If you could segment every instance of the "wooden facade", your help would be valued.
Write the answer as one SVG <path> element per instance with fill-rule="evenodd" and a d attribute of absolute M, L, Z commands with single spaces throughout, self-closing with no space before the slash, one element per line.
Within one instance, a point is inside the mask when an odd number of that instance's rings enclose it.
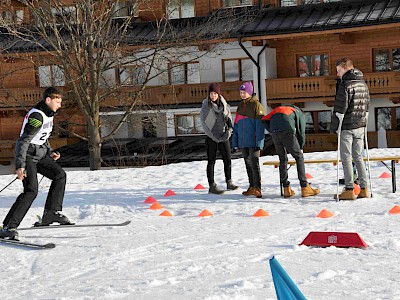
<path fill-rule="evenodd" d="M 287 103 L 295 103 L 302 107 L 309 103 L 319 103 L 331 107 L 335 95 L 336 73 L 335 62 L 342 57 L 348 57 L 352 59 L 356 68 L 363 72 L 370 90 L 372 102 L 378 99 L 389 99 L 394 106 L 400 104 L 400 72 L 392 70 L 379 73 L 375 67 L 374 50 L 400 48 L 400 23 L 387 24 L 321 31 L 313 31 L 271 35 L 260 35 L 251 37 L 242 37 L 241 41 L 252 41 L 254 46 L 265 46 L 276 51 L 276 78 L 270 77 L 263 81 L 268 106 L 272 107 Z M 17 53 L 1 56 L 0 74 L 2 78 L 0 90 L 0 160 L 4 161 L 11 160 L 15 141 L 19 134 L 22 119 L 27 110 L 40 100 L 43 90 L 39 85 L 37 68 L 29 61 L 33 58 L 37 61 L 47 61 L 40 53 Z M 144 90 L 140 99 L 148 105 L 163 106 L 186 106 L 200 103 L 207 96 L 209 82 L 192 84 L 149 86 Z M 63 145 L 77 141 L 74 137 L 63 134 L 63 128 L 85 136 L 86 130 L 85 125 L 86 121 L 69 96 L 69 86 L 61 87 L 65 95 L 65 101 L 55 123 L 59 127 L 55 131 L 52 144 Z M 301 77 L 299 73 L 299 57 L 306 55 L 319 55 L 326 54 L 328 61 L 328 72 L 323 76 L 311 76 Z M 336 150 L 336 136 L 328 133 L 307 134 L 306 151 Z M 140 4 L 137 21 L 151 21 L 166 14 L 166 2 L 162 0 L 155 0 Z M 223 0 L 194 0 L 195 17 L 206 16 L 215 9 L 223 7 Z M 122 89 L 126 97 L 119 97 L 118 100 L 111 96 L 101 103 L 103 109 L 114 108 L 121 108 L 128 104 L 125 100 L 138 91 L 139 87 L 127 86 Z M 230 102 L 239 101 L 238 88 L 240 81 L 220 82 L 223 96 Z M 400 131 L 395 129 L 388 131 L 388 145 L 392 147 L 400 147 Z M 19 1 L 12 1 L 8 3 L 17 10 L 24 10 L 25 22 L 29 22 L 29 15 Z M 253 1 L 253 5 L 280 7 L 280 1 Z M 377 144 L 376 129 L 369 133 L 371 147 L 375 147 Z"/>

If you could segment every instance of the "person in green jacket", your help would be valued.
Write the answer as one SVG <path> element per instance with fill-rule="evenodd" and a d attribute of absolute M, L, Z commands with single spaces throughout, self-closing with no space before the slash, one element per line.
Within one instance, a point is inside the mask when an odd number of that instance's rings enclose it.
<path fill-rule="evenodd" d="M 291 188 L 288 179 L 288 171 L 287 167 L 288 161 L 287 153 L 289 152 L 294 158 L 296 162 L 298 177 L 301 187 L 301 193 L 302 197 L 314 196 L 320 193 L 320 190 L 312 188 L 308 182 L 306 176 L 303 152 L 302 150 L 305 144 L 305 130 L 306 124 L 304 115 L 300 108 L 293 105 L 286 105 L 284 106 L 280 106 L 272 110 L 269 114 L 262 118 L 262 120 L 266 128 L 270 133 L 274 143 L 276 151 L 279 157 L 280 163 L 279 169 L 280 173 L 280 181 L 284 188 L 284 197 L 290 197 L 296 194 Z"/>

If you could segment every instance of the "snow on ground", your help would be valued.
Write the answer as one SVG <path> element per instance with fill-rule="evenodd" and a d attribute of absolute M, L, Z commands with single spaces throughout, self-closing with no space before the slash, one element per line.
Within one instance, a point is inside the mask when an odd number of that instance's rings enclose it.
<path fill-rule="evenodd" d="M 336 192 L 336 168 L 331 164 L 306 164 L 306 171 L 313 176 L 312 185 L 321 188 L 321 194 L 311 198 L 301 198 L 295 167 L 289 170 L 291 184 L 297 195 L 289 199 L 280 198 L 278 169 L 270 166 L 262 166 L 263 198 L 244 197 L 240 193 L 249 186 L 243 159 L 233 160 L 233 180 L 243 189 L 218 196 L 192 189 L 199 183 L 207 187 L 205 161 L 153 167 L 90 171 L 69 170 L 63 212 L 78 224 L 131 221 L 129 226 L 82 229 L 65 229 L 21 231 L 21 238 L 28 241 L 57 243 L 57 248 L 49 250 L 33 250 L 0 244 L 1 278 L 0 299 L 205 299 L 209 300 L 230 299 L 277 299 L 268 262 L 273 254 L 308 299 L 375 299 L 400 299 L 399 279 L 400 271 L 398 256 L 400 249 L 400 216 L 387 213 L 394 205 L 400 205 L 399 192 L 392 194 L 391 179 L 379 179 L 380 174 L 389 171 L 381 163 L 371 162 L 371 170 L 374 198 L 335 202 L 332 197 Z M 357 232 L 368 245 L 367 249 L 345 248 L 314 248 L 298 245 L 310 231 L 332 231 Z M 20 227 L 30 226 L 42 212 L 50 181 L 45 179 L 41 182 L 39 194 Z M 22 190 L 22 184 L 18 180 L 0 194 L 0 219 L 4 218 L 15 199 Z M 144 201 L 148 196 L 153 196 L 164 206 L 163 210 L 152 211 Z M 398 155 L 400 149 L 372 149 L 370 156 Z M 336 158 L 336 152 L 306 153 L 306 159 Z M 216 182 L 225 188 L 222 163 L 218 161 L 216 168 Z M 327 219 L 315 218 L 322 209 L 330 210 L 335 215 Z M 0 175 L 0 188 L 9 183 L 16 175 Z M 252 216 L 260 207 L 269 213 L 269 217 L 257 218 Z M 204 208 L 213 213 L 213 217 L 201 218 L 197 216 Z M 177 196 L 163 197 L 168 188 L 175 191 Z M 172 213 L 172 217 L 158 216 L 165 208 Z M 267 160 L 277 160 L 277 156 L 261 157 L 261 163 Z"/>

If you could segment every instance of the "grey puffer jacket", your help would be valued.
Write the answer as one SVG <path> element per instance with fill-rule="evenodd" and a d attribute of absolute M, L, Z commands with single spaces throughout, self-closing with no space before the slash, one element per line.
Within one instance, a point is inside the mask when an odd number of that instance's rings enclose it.
<path fill-rule="evenodd" d="M 336 88 L 336 95 L 330 130 L 332 132 L 337 131 L 339 124 L 339 120 L 335 113 L 337 112 L 344 115 L 342 126 L 341 130 L 351 130 L 367 126 L 367 113 L 369 109 L 370 96 L 368 87 L 363 77 L 363 73 L 357 69 L 351 69 L 342 76 L 342 78 L 338 80 Z"/>
<path fill-rule="evenodd" d="M 220 95 L 219 106 L 215 105 L 207 98 L 203 100 L 201 109 L 200 114 L 201 123 L 206 135 L 216 142 L 223 142 L 228 140 L 231 136 L 233 127 L 232 122 L 232 118 L 229 105 L 224 98 Z"/>

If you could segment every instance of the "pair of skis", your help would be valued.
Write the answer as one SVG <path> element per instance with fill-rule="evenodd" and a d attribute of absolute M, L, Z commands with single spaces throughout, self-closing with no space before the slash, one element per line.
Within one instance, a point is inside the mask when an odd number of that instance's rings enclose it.
<path fill-rule="evenodd" d="M 39 229 L 42 230 L 50 229 L 71 228 L 94 227 L 119 227 L 128 225 L 132 221 L 127 221 L 120 223 L 112 223 L 92 224 L 60 225 L 38 226 L 22 228 L 18 228 L 18 231 L 35 230 Z M 31 248 L 40 249 L 51 249 L 57 246 L 53 243 L 49 243 L 43 244 L 27 242 L 18 240 L 8 239 L 0 239 L 0 243 L 13 245 Z"/>

